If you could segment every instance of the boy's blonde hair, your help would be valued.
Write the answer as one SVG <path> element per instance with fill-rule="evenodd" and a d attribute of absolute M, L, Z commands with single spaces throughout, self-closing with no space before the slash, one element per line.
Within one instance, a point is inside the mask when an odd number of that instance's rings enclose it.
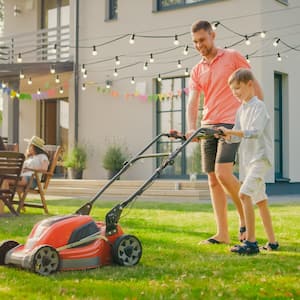
<path fill-rule="evenodd" d="M 230 85 L 235 82 L 240 83 L 240 82 L 244 83 L 248 83 L 250 80 L 253 81 L 254 81 L 254 76 L 250 69 L 241 68 L 232 73 L 228 80 L 228 84 Z"/>

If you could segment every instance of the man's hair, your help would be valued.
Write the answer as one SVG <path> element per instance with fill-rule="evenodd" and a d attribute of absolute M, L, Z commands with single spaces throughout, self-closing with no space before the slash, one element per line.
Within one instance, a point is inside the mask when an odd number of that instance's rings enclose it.
<path fill-rule="evenodd" d="M 240 83 L 240 82 L 244 83 L 248 83 L 250 80 L 253 81 L 254 81 L 254 76 L 250 69 L 240 68 L 232 73 L 228 80 L 228 84 L 230 85 L 235 82 Z"/>
<path fill-rule="evenodd" d="M 191 32 L 193 33 L 197 32 L 201 30 L 204 30 L 208 32 L 212 32 L 213 30 L 211 24 L 207 21 L 201 20 L 197 20 L 199 21 L 194 22 L 191 27 Z"/>

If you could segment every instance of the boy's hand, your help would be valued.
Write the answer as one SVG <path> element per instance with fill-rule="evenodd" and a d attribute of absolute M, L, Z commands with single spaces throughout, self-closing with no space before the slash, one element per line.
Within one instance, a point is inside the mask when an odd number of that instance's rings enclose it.
<path fill-rule="evenodd" d="M 224 133 L 221 135 L 217 134 L 215 135 L 217 139 L 218 138 L 224 138 L 226 140 L 230 140 L 231 136 L 230 133 L 230 129 L 227 129 L 226 127 L 220 126 L 222 127 L 218 127 L 217 130 L 220 130 Z"/>

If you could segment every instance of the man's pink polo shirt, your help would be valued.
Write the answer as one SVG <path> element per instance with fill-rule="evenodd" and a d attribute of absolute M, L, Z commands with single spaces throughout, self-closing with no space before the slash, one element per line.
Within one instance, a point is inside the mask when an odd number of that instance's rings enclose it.
<path fill-rule="evenodd" d="M 250 66 L 245 58 L 237 51 L 230 49 L 222 49 L 218 48 L 216 57 L 208 64 L 204 58 L 192 69 L 189 85 L 190 91 L 195 90 L 204 93 L 204 103 L 202 120 L 202 124 L 214 124 L 221 123 L 234 124 L 236 112 L 241 103 L 234 97 L 227 82 L 230 75 L 236 70 L 240 68 L 250 68 Z"/>

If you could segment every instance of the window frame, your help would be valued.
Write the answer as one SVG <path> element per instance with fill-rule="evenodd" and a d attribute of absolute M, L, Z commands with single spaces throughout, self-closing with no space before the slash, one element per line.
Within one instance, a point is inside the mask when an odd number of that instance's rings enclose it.
<path fill-rule="evenodd" d="M 181 3 L 176 4 L 172 4 L 168 6 L 164 7 L 160 3 L 164 0 L 153 0 L 153 11 L 155 12 L 171 10 L 175 9 L 179 9 L 192 6 L 197 5 L 205 4 L 209 2 L 223 1 L 225 0 L 199 0 L 196 2 L 190 3 L 186 3 L 187 0 L 181 0 Z"/>
<path fill-rule="evenodd" d="M 105 19 L 106 21 L 110 21 L 117 20 L 118 18 L 118 14 L 117 10 L 118 6 L 118 0 L 107 0 L 106 3 L 106 14 Z M 114 8 L 114 4 L 116 3 L 116 8 Z"/>

